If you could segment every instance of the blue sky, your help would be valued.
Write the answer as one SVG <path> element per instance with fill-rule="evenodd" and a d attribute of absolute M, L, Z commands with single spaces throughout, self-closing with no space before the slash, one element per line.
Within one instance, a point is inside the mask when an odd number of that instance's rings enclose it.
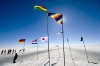
<path fill-rule="evenodd" d="M 37 5 L 41 5 L 46 7 L 47 8 L 49 12 L 60 13 L 62 13 L 64 18 L 64 22 L 65 40 L 65 44 L 67 45 L 66 39 L 69 38 L 70 44 L 81 44 L 80 39 L 80 38 L 82 35 L 86 44 L 100 44 L 100 3 L 99 5 L 100 1 L 98 0 L 0 0 L 0 47 L 11 47 L 22 46 L 18 43 L 19 39 L 25 38 L 26 40 L 26 45 L 28 46 L 32 46 L 31 42 L 35 39 L 39 39 L 38 40 L 39 45 L 45 45 L 48 43 L 44 43 L 39 40 L 41 38 L 39 37 L 47 36 L 46 25 L 46 16 L 45 12 L 40 11 L 38 10 L 34 10 L 33 6 Z M 61 31 L 61 24 L 59 24 L 53 19 L 49 17 L 48 20 L 49 28 L 50 40 L 50 44 L 56 44 L 58 40 L 61 45 L 62 43 L 62 37 L 61 35 L 57 35 L 57 33 Z"/>

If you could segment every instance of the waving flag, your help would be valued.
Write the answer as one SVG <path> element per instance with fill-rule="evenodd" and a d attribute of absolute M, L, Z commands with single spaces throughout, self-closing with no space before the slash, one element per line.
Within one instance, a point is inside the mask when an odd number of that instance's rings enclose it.
<path fill-rule="evenodd" d="M 62 14 L 58 13 L 48 13 L 48 16 L 56 20 L 58 23 L 63 24 Z"/>
<path fill-rule="evenodd" d="M 19 42 L 20 44 L 24 44 L 25 43 L 25 39 L 20 39 Z"/>
<path fill-rule="evenodd" d="M 68 38 L 67 37 L 67 42 L 69 42 Z"/>
<path fill-rule="evenodd" d="M 62 31 L 63 32 L 59 32 L 58 35 L 64 32 Z"/>
<path fill-rule="evenodd" d="M 41 37 L 40 40 L 44 42 L 48 42 L 48 37 Z"/>
<path fill-rule="evenodd" d="M 37 44 L 37 39 L 35 40 L 34 41 L 33 39 L 32 44 Z"/>
<path fill-rule="evenodd" d="M 82 36 L 80 41 L 83 41 L 83 37 Z"/>
<path fill-rule="evenodd" d="M 43 6 L 36 5 L 35 7 L 34 5 L 34 9 L 43 10 L 41 11 L 47 12 L 47 8 Z"/>

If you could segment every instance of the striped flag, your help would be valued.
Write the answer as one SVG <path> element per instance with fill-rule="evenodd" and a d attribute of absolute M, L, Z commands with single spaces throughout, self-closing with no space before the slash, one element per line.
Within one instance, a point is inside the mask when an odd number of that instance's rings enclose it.
<path fill-rule="evenodd" d="M 25 39 L 20 39 L 19 42 L 21 44 L 25 44 Z"/>
<path fill-rule="evenodd" d="M 58 13 L 48 13 L 48 16 L 56 20 L 58 23 L 63 24 L 62 14 Z"/>
<path fill-rule="evenodd" d="M 33 39 L 32 44 L 37 44 L 37 39 L 35 40 L 34 41 Z"/>
<path fill-rule="evenodd" d="M 35 7 L 34 5 L 34 9 L 43 10 L 41 11 L 47 12 L 47 8 L 43 6 L 36 5 Z"/>

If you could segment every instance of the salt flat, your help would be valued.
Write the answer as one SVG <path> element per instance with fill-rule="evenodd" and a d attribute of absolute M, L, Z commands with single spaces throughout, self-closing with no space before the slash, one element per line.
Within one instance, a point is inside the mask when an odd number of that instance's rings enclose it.
<path fill-rule="evenodd" d="M 44 64 L 48 62 L 48 57 L 47 48 L 43 47 L 42 47 L 37 50 L 39 50 L 38 61 L 37 58 L 37 51 L 36 53 L 37 49 L 35 48 L 26 48 L 26 50 L 24 56 L 23 55 L 24 60 L 21 64 L 22 58 L 22 52 L 19 53 L 18 51 L 18 54 L 19 56 L 16 62 L 18 63 L 13 64 L 12 62 L 14 54 L 8 55 L 0 55 L 0 66 L 44 66 Z M 100 47 L 99 45 L 97 46 L 86 46 L 89 58 L 89 61 L 94 63 L 88 63 L 84 49 L 84 47 L 82 46 L 71 46 L 71 48 L 73 60 L 74 61 L 76 66 L 100 66 Z M 50 54 L 51 60 L 50 58 L 51 64 L 52 64 L 56 63 L 55 64 L 54 66 L 63 66 L 63 54 L 62 47 L 59 48 L 60 54 L 59 56 L 58 47 L 52 47 L 50 50 Z M 68 46 L 66 46 L 65 49 L 66 65 L 67 66 L 74 66 L 73 62 L 72 61 L 72 60 Z M 48 65 L 49 64 L 45 65 L 48 66 Z M 59 57 L 60 55 L 60 59 Z"/>

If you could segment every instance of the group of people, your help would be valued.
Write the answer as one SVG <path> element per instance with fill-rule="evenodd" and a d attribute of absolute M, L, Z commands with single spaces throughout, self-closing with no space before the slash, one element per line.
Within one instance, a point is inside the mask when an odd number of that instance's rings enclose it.
<path fill-rule="evenodd" d="M 10 50 L 12 49 L 7 49 L 9 50 L 3 50 L 2 49 L 1 54 L 14 54 L 15 53 L 13 60 L 13 64 L 14 62 L 15 64 L 18 57 L 18 52 L 17 54 L 15 49 Z M 20 49 L 19 52 L 22 52 L 20 51 L 24 52 L 26 50 L 24 49 Z"/>
<path fill-rule="evenodd" d="M 13 60 L 13 63 L 16 63 L 16 58 L 17 60 L 18 54 L 16 52 Z M 20 49 L 19 52 L 22 52 L 20 51 L 24 52 L 26 50 L 24 49 Z"/>
<path fill-rule="evenodd" d="M 1 54 L 11 54 L 16 53 L 16 50 L 14 48 L 13 50 L 9 49 L 7 50 L 3 50 L 2 49 Z"/>

